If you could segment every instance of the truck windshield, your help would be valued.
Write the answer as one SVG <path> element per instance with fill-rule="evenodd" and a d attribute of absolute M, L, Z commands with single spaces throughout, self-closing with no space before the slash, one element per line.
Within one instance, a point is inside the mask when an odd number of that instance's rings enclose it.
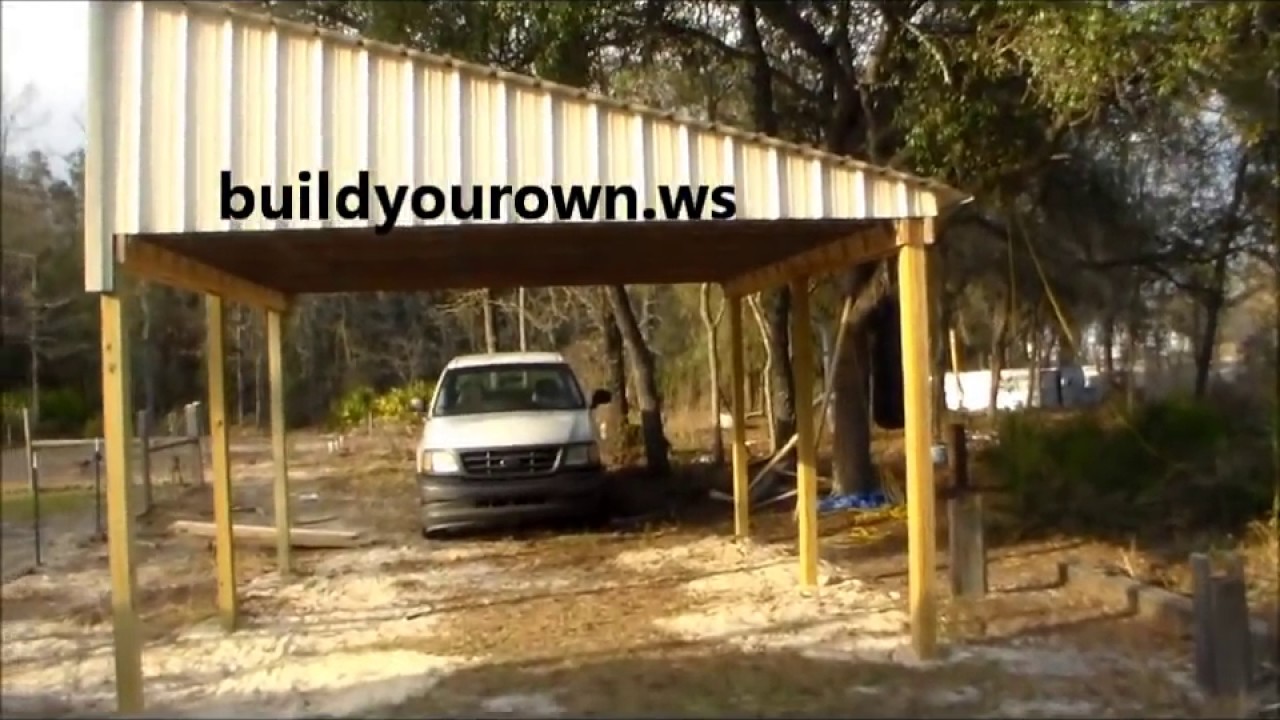
<path fill-rule="evenodd" d="M 585 403 L 581 390 L 571 370 L 565 364 L 505 364 L 498 365 L 455 368 L 447 371 L 441 379 L 432 414 L 436 416 L 453 416 L 473 414 L 505 412 L 569 410 L 585 409 Z"/>

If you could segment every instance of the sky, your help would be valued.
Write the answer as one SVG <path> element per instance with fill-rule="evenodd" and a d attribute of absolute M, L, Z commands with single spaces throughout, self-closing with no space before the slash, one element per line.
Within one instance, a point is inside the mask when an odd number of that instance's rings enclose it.
<path fill-rule="evenodd" d="M 88 3 L 84 0 L 0 0 L 0 75 L 3 79 L 3 99 L 7 105 L 29 85 L 34 91 L 34 100 L 29 108 L 22 108 L 25 127 L 11 139 L 11 153 L 39 149 L 53 155 L 61 155 L 83 147 L 88 60 Z M 3 112 L 7 117 L 12 109 L 6 105 Z"/>

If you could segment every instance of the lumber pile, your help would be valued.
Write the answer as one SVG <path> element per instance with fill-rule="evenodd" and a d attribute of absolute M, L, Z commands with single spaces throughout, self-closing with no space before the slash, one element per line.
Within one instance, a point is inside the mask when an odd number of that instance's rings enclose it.
<path fill-rule="evenodd" d="M 328 530 L 312 528 L 290 528 L 290 543 L 293 547 L 325 549 L 342 548 L 352 548 L 367 544 L 370 540 L 361 533 L 354 531 Z M 275 546 L 277 533 L 276 528 L 270 526 L 239 524 L 233 524 L 232 531 L 234 541 L 239 544 L 269 546 Z M 216 537 L 216 525 L 211 522 L 181 520 L 173 523 L 169 529 L 172 534 L 211 538 Z"/>

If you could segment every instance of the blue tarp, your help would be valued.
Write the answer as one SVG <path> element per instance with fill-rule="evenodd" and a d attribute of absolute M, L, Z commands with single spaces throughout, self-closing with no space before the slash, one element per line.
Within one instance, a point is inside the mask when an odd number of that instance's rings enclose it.
<path fill-rule="evenodd" d="M 875 491 L 868 493 L 858 493 L 847 495 L 834 495 L 819 500 L 818 509 L 819 514 L 852 510 L 876 510 L 888 507 L 892 504 L 884 493 L 879 491 Z"/>

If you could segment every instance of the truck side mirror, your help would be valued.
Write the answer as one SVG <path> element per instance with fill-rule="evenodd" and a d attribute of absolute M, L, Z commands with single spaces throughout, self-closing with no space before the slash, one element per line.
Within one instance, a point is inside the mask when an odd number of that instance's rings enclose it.
<path fill-rule="evenodd" d="M 593 409 L 600 406 L 609 404 L 612 400 L 612 395 L 610 391 L 603 389 L 597 389 L 592 393 L 590 406 Z"/>
<path fill-rule="evenodd" d="M 425 403 L 422 398 L 418 397 L 410 398 L 409 405 L 411 411 L 417 414 L 423 414 L 425 411 Z"/>

